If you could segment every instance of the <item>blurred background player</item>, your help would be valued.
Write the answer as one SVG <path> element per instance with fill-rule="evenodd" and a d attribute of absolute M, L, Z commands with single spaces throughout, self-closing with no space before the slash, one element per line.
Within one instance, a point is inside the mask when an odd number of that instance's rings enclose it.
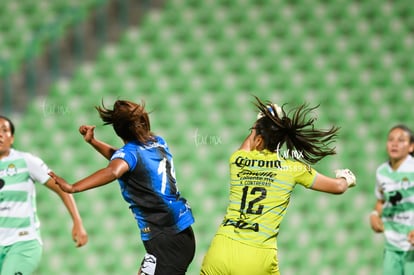
<path fill-rule="evenodd" d="M 386 148 L 389 159 L 378 167 L 376 173 L 376 181 L 375 194 L 377 199 L 374 211 L 370 214 L 370 223 L 373 230 L 378 233 L 384 232 L 385 238 L 385 246 L 383 268 L 383 275 L 395 275 L 414 274 L 414 182 L 414 133 L 405 125 L 396 125 L 390 129 L 386 144 Z"/>
<path fill-rule="evenodd" d="M 274 104 L 265 104 L 256 97 L 259 112 L 258 119 L 251 129 L 251 133 L 244 141 L 239 149 L 233 153 L 230 159 L 230 196 L 226 214 L 205 256 L 201 269 L 201 274 L 217 275 L 232 274 L 244 275 L 251 274 L 259 275 L 264 274 L 279 274 L 276 237 L 278 235 L 279 227 L 287 208 L 291 193 L 297 183 L 313 190 L 336 194 L 341 194 L 356 183 L 355 177 L 351 171 L 346 169 L 336 171 L 336 178 L 328 177 L 315 171 L 309 164 L 314 164 L 326 156 L 335 154 L 335 149 L 328 147 L 337 134 L 338 128 L 333 127 L 326 131 L 314 129 L 313 125 L 314 119 L 306 119 L 307 114 L 314 109 L 303 105 L 296 109 L 291 116 L 287 116 L 284 109 Z M 284 147 L 289 154 L 291 158 L 282 158 L 288 154 L 280 152 Z"/>
<path fill-rule="evenodd" d="M 191 210 L 185 199 L 181 197 L 177 188 L 172 155 L 164 139 L 151 132 L 150 122 L 148 114 L 145 110 L 144 105 L 118 99 L 114 104 L 112 110 L 105 107 L 97 107 L 99 114 L 105 125 L 111 124 L 115 132 L 123 141 L 125 145 L 118 150 L 107 144 L 94 138 L 94 126 L 81 126 L 80 131 L 86 141 L 92 145 L 97 151 L 110 161 L 107 167 L 99 170 L 87 177 L 71 185 L 53 173 L 50 173 L 62 190 L 69 193 L 80 192 L 106 184 L 118 179 L 123 197 L 128 204 L 136 219 L 141 232 L 141 237 L 147 253 L 144 257 L 138 274 L 176 275 L 185 274 L 187 269 L 195 254 L 195 238 L 191 226 L 194 220 Z"/>
<path fill-rule="evenodd" d="M 74 199 L 72 195 L 64 192 L 56 185 L 54 180 L 48 175 L 49 169 L 41 159 L 29 153 L 16 150 L 12 148 L 14 137 L 15 127 L 11 120 L 5 116 L 0 116 L 0 203 L 0 274 L 4 275 L 9 274 L 19 274 L 28 275 L 33 273 L 40 263 L 42 252 L 42 243 L 39 230 L 39 223 L 36 211 L 36 201 L 35 182 L 41 183 L 59 195 L 67 209 L 73 221 L 72 237 L 75 242 L 77 247 L 81 247 L 87 243 L 88 237 L 85 230 Z"/>

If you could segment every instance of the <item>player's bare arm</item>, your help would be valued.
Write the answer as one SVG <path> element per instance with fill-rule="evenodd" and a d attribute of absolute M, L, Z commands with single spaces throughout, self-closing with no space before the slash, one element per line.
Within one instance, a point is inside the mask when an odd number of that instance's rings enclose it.
<path fill-rule="evenodd" d="M 56 184 L 54 179 L 50 178 L 46 183 L 45 186 L 56 193 L 60 197 L 68 211 L 71 217 L 73 222 L 72 233 L 72 239 L 74 240 L 76 247 L 80 247 L 85 245 L 88 241 L 88 236 L 83 224 L 81 217 L 78 210 L 74 199 L 72 195 L 65 192 L 59 188 Z"/>
<path fill-rule="evenodd" d="M 381 219 L 382 208 L 385 201 L 379 200 L 378 199 L 375 205 L 375 209 L 371 212 L 370 217 L 370 224 L 373 231 L 377 233 L 381 233 L 384 231 L 384 227 L 383 223 Z"/>
<path fill-rule="evenodd" d="M 348 186 L 347 181 L 343 178 L 334 178 L 328 177 L 322 174 L 318 174 L 316 177 L 315 181 L 311 188 L 312 189 L 318 191 L 335 194 L 341 194 L 345 192 L 348 188 Z"/>
<path fill-rule="evenodd" d="M 66 180 L 60 177 L 53 172 L 49 172 L 49 175 L 55 180 L 57 185 L 65 192 L 69 193 L 73 193 L 80 192 L 95 188 L 109 183 L 119 178 L 126 172 L 129 170 L 129 166 L 124 160 L 120 159 L 115 159 L 110 162 L 108 166 L 104 168 L 99 170 L 87 177 L 77 182 L 72 185 L 66 182 Z"/>
<path fill-rule="evenodd" d="M 243 150 L 248 151 L 252 150 L 253 145 L 254 143 L 254 139 L 256 135 L 256 131 L 254 127 L 255 126 L 253 126 L 250 133 L 243 142 L 239 149 L 239 150 Z"/>
<path fill-rule="evenodd" d="M 88 143 L 97 151 L 107 159 L 109 160 L 117 149 L 110 145 L 106 143 L 95 138 L 94 133 L 95 126 L 87 125 L 82 125 L 79 127 L 79 131 L 82 136 L 83 136 L 84 140 Z"/>

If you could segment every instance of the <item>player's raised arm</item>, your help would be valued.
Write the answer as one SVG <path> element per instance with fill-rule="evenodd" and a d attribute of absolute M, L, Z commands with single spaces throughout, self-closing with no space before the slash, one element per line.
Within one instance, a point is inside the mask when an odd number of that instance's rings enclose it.
<path fill-rule="evenodd" d="M 80 134 L 82 135 L 85 141 L 91 145 L 97 151 L 107 159 L 109 160 L 113 154 L 117 149 L 114 147 L 106 143 L 95 138 L 94 133 L 95 126 L 85 125 L 81 125 L 79 129 Z"/>
<path fill-rule="evenodd" d="M 250 133 L 245 139 L 241 145 L 239 149 L 240 150 L 250 151 L 253 147 L 254 141 L 255 135 L 256 137 L 256 132 L 253 125 Z"/>

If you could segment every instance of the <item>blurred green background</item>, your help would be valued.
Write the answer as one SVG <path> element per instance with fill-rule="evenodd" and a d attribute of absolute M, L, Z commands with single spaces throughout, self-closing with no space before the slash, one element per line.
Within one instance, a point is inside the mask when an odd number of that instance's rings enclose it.
<path fill-rule="evenodd" d="M 116 146 L 123 145 L 110 128 L 102 125 L 94 108 L 103 102 L 110 107 L 115 99 L 144 100 L 151 113 L 152 131 L 165 137 L 173 154 L 179 189 L 192 206 L 196 221 L 194 225 L 197 241 L 196 256 L 188 271 L 190 275 L 198 274 L 203 257 L 224 214 L 228 192 L 228 159 L 246 136 L 256 116 L 253 95 L 291 108 L 305 102 L 320 106 L 314 113 L 317 127 L 327 128 L 334 124 L 342 128 L 336 144 L 338 154 L 321 161 L 315 168 L 330 176 L 336 168 L 350 168 L 357 176 L 357 187 L 340 196 L 313 192 L 299 186 L 295 190 L 278 238 L 280 268 L 283 275 L 376 274 L 381 273 L 383 236 L 373 233 L 369 226 L 368 216 L 375 203 L 374 188 L 376 167 L 386 160 L 385 145 L 387 132 L 395 123 L 404 123 L 413 128 L 414 73 L 414 6 L 411 1 L 303 0 L 225 0 L 209 1 L 187 0 L 155 1 L 102 0 L 74 1 L 15 1 L 5 0 L 0 2 L 0 65 L 1 113 L 9 115 L 17 125 L 15 148 L 38 154 L 55 172 L 73 182 L 108 164 L 79 136 L 78 127 L 82 124 L 96 125 L 96 137 Z M 75 249 L 70 235 L 71 225 L 69 217 L 58 197 L 42 187 L 38 188 L 38 208 L 44 245 L 43 259 L 37 275 L 57 274 L 62 275 L 86 274 L 107 275 L 135 274 L 145 252 L 135 222 L 120 194 L 117 181 L 106 186 L 74 195 L 89 235 L 89 245 Z"/>

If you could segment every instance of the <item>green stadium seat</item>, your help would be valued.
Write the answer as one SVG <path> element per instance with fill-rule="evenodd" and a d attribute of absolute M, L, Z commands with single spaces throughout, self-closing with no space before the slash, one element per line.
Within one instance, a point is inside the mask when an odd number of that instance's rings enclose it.
<path fill-rule="evenodd" d="M 79 67 L 73 78 L 59 81 L 50 89 L 46 103 L 67 106 L 71 112 L 67 117 L 51 112 L 46 116 L 39 102 L 34 102 L 23 119 L 18 144 L 36 150 L 55 168 L 73 181 L 108 163 L 84 143 L 77 131 L 79 124 L 92 122 L 97 125 L 97 135 L 107 141 L 119 145 L 120 141 L 114 136 L 110 127 L 103 127 L 93 106 L 119 98 L 135 100 L 144 99 L 152 111 L 152 129 L 166 138 L 176 159 L 177 178 L 182 192 L 192 205 L 196 218 L 197 254 L 188 274 L 198 274 L 203 256 L 224 214 L 228 195 L 228 158 L 247 135 L 256 115 L 253 95 L 282 104 L 287 103 L 287 110 L 307 101 L 312 106 L 319 104 L 317 125 L 325 129 L 333 125 L 341 127 L 337 142 L 338 155 L 328 157 L 314 167 L 330 176 L 335 168 L 350 167 L 358 177 L 358 186 L 339 197 L 316 193 L 298 186 L 295 190 L 278 238 L 281 274 L 376 274 L 380 272 L 382 243 L 369 229 L 365 215 L 374 201 L 375 167 L 386 159 L 384 146 L 388 128 L 396 122 L 407 122 L 413 98 L 410 54 L 412 43 L 409 29 L 413 7 L 407 2 L 372 4 L 338 0 L 331 2 L 301 0 L 290 2 L 228 0 L 218 2 L 177 0 L 166 2 L 162 9 L 148 12 L 138 26 L 126 29 L 118 42 L 104 47 L 96 61 Z M 75 196 L 90 233 L 91 245 L 80 253 L 69 249 L 71 244 L 53 223 L 55 212 L 47 212 L 44 217 L 45 255 L 39 274 L 100 274 L 135 273 L 143 252 L 135 225 L 120 196 L 117 184 Z M 43 9 L 29 1 L 21 9 L 26 15 L 29 26 L 44 26 L 43 18 L 57 18 L 70 8 L 79 8 L 79 13 L 65 17 L 67 25 L 85 15 L 101 2 L 92 0 L 87 2 L 78 1 L 68 4 L 61 2 L 42 4 Z M 11 40 L 17 52 L 20 39 L 11 35 L 1 39 L 0 47 L 9 49 L 11 56 L 15 55 L 6 42 Z M 5 23 L 3 8 L 21 4 L 0 3 L 0 21 Z M 0 24 L 0 32 L 8 35 L 9 25 Z M 136 235 L 136 243 L 123 240 Z M 53 129 L 53 135 L 38 130 Z M 72 259 L 66 262 L 53 254 Z M 130 258 L 124 258 L 124 251 L 130 251 Z M 41 193 L 42 201 L 48 201 L 48 196 Z"/>

